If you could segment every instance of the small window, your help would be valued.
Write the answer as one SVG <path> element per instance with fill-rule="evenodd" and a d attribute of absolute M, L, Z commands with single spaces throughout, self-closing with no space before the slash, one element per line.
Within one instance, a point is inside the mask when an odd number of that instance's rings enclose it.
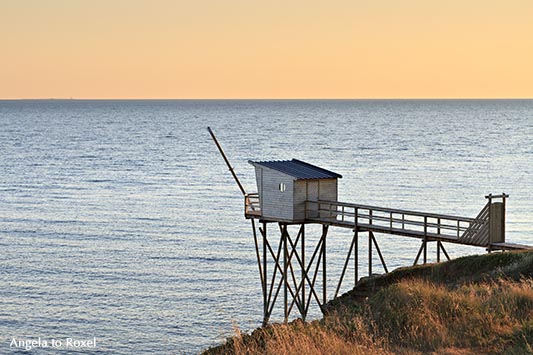
<path fill-rule="evenodd" d="M 286 191 L 286 187 L 285 183 L 280 183 L 279 186 L 279 191 L 284 192 Z"/>

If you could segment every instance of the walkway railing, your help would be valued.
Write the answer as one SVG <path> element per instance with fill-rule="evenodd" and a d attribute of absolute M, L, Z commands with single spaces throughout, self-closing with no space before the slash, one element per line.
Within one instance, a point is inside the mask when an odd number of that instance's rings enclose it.
<path fill-rule="evenodd" d="M 440 214 L 429 213 L 365 205 L 332 201 L 318 200 L 320 201 L 306 201 L 306 219 L 312 221 L 347 227 L 352 226 L 361 230 L 367 230 L 408 236 L 434 238 L 452 242 L 459 242 L 459 239 L 469 228 L 476 219 L 463 217 Z M 482 246 L 488 244 L 488 241 L 480 241 Z"/>
<path fill-rule="evenodd" d="M 511 249 L 515 246 L 505 242 L 505 200 L 509 195 L 487 195 L 488 202 L 481 211 L 476 218 L 464 217 L 366 205 L 327 200 L 305 201 L 305 222 L 314 222 L 367 231 L 420 238 L 426 240 L 433 240 L 479 246 Z M 246 218 L 262 218 L 262 212 L 258 193 L 250 193 L 245 195 L 244 204 L 244 210 Z M 502 202 L 494 201 L 501 198 Z"/>
<path fill-rule="evenodd" d="M 478 215 L 473 221 L 470 225 L 469 229 L 464 232 L 459 238 L 459 242 L 464 244 L 477 245 L 486 245 L 490 243 L 490 210 L 491 202 L 488 202 Z"/>
<path fill-rule="evenodd" d="M 261 216 L 260 202 L 258 193 L 248 193 L 250 194 L 245 194 L 244 207 L 245 211 L 245 215 L 248 215 Z"/>

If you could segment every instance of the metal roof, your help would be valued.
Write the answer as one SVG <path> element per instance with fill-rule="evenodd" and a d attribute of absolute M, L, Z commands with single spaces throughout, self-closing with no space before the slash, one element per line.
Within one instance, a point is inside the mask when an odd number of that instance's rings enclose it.
<path fill-rule="evenodd" d="M 316 179 L 339 178 L 343 178 L 340 174 L 327 170 L 305 162 L 295 159 L 290 160 L 278 161 L 263 161 L 259 162 L 249 161 L 250 164 L 264 166 L 281 172 L 294 177 L 297 179 Z"/>

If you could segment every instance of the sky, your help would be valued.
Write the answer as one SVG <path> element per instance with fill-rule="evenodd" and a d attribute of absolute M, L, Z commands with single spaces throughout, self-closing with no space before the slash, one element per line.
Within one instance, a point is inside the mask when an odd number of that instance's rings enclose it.
<path fill-rule="evenodd" d="M 533 98 L 533 0 L 323 0 L 54 0 L 0 0 L 0 98 L 156 99 L 383 98 Z"/>

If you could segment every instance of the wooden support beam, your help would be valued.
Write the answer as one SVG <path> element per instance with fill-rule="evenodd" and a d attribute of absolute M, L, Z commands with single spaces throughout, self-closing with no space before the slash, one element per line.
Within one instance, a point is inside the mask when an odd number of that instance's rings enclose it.
<path fill-rule="evenodd" d="M 306 292 L 305 282 L 307 275 L 305 269 L 305 224 L 302 224 L 300 229 L 301 241 L 301 253 L 300 257 L 301 261 L 300 265 L 301 269 L 301 280 L 302 284 L 301 289 L 301 301 L 302 307 L 301 312 L 302 318 L 305 322 L 307 314 L 305 310 L 306 308 L 306 296 L 305 292 Z"/>
<path fill-rule="evenodd" d="M 413 266 L 417 265 L 419 259 L 422 253 L 424 247 L 424 243 L 423 240 L 420 248 L 415 259 Z"/>
<path fill-rule="evenodd" d="M 291 301 L 289 307 L 288 314 L 289 316 L 291 312 L 294 304 L 296 304 L 301 314 L 303 314 L 303 310 L 302 306 L 303 306 L 300 298 L 300 294 L 298 291 L 299 284 L 296 280 L 296 277 L 293 265 L 292 264 L 292 258 L 294 255 L 298 256 L 298 252 L 296 248 L 301 235 L 299 231 L 295 242 L 293 242 L 291 237 L 287 230 L 285 231 L 287 240 L 289 243 L 291 248 L 288 257 L 288 264 L 290 271 L 292 279 L 293 285 L 296 290 L 292 295 L 293 297 Z"/>
<path fill-rule="evenodd" d="M 295 304 L 303 319 L 307 315 L 313 297 L 322 311 L 327 298 L 327 286 L 324 282 L 327 278 L 327 272 L 325 260 L 326 256 L 326 249 L 325 245 L 327 236 L 328 226 L 323 226 L 322 235 L 316 246 L 312 256 L 307 265 L 305 255 L 305 227 L 302 223 L 295 239 L 291 237 L 286 223 L 278 223 L 280 232 L 279 242 L 275 251 L 268 239 L 267 232 L 267 223 L 263 221 L 263 226 L 258 228 L 263 238 L 263 259 L 260 258 L 259 245 L 256 250 L 260 267 L 260 272 L 263 286 L 263 297 L 264 311 L 263 324 L 267 325 L 279 295 L 283 292 L 283 308 L 284 320 L 288 322 L 292 311 Z M 317 294 L 315 284 L 320 271 L 321 270 L 323 277 L 322 283 L 323 291 L 321 297 Z M 273 266 L 272 275 L 268 278 L 267 269 L 269 255 Z M 297 281 L 297 266 L 293 265 L 293 261 L 297 261 L 302 277 Z M 311 274 L 313 266 L 315 270 L 311 280 Z M 254 221 L 251 226 L 256 226 Z"/>
<path fill-rule="evenodd" d="M 307 312 L 311 299 L 312 295 L 320 306 L 321 303 L 319 297 L 316 292 L 314 286 L 316 278 L 318 274 L 319 269 L 322 256 L 322 245 L 324 238 L 321 238 L 319 241 L 307 266 L 303 263 L 298 254 L 295 254 L 297 261 L 302 269 L 305 269 L 304 278 L 300 282 L 296 289 L 296 293 L 299 293 L 305 285 L 305 280 L 310 287 L 307 305 L 304 305 L 304 310 L 303 314 L 307 314 Z M 317 255 L 319 256 L 317 262 L 312 282 L 309 278 L 309 272 L 312 266 Z M 292 249 L 296 249 L 296 244 L 291 244 Z M 289 238 L 289 242 L 292 243 L 290 239 Z"/>
<path fill-rule="evenodd" d="M 288 282 L 287 275 L 288 259 L 287 236 L 288 235 L 287 230 L 287 226 L 286 224 L 282 226 L 282 234 L 284 254 L 283 261 L 283 269 L 284 291 L 284 320 L 286 324 L 288 321 Z"/>
<path fill-rule="evenodd" d="M 303 306 L 299 298 L 299 293 L 297 289 L 294 293 L 289 283 L 287 267 L 290 271 L 290 273 L 294 287 L 297 288 L 298 284 L 296 280 L 294 269 L 291 260 L 294 255 L 298 255 L 297 252 L 296 246 L 300 237 L 300 233 L 299 232 L 295 243 L 293 243 L 289 233 L 287 225 L 280 223 L 280 233 L 282 234 L 284 242 L 284 269 L 282 273 L 284 281 L 284 307 L 287 320 L 295 303 L 302 315 Z M 292 298 L 289 306 L 289 302 L 287 290 L 290 292 Z M 290 254 L 287 242 L 290 243 L 291 247 Z"/>
<path fill-rule="evenodd" d="M 318 270 L 320 269 L 320 263 L 323 255 L 322 250 L 318 255 L 317 263 L 315 269 L 314 275 L 311 283 L 310 288 L 313 294 L 316 298 L 316 301 L 322 312 L 323 310 L 323 305 L 318 297 L 314 291 L 314 288 L 318 274 Z M 310 302 L 308 302 L 306 310 L 306 314 L 307 313 L 309 308 Z M 309 297 L 311 294 L 310 292 Z"/>
<path fill-rule="evenodd" d="M 333 299 L 337 298 L 338 293 L 341 287 L 342 283 L 348 264 L 349 263 L 353 248 L 354 248 L 356 235 L 355 234 L 350 245 L 349 251 L 344 264 L 341 274 L 335 293 Z"/>
<path fill-rule="evenodd" d="M 263 314 L 264 318 L 263 319 L 263 326 L 265 326 L 269 319 L 268 311 L 267 294 L 267 245 L 266 247 L 267 239 L 267 223 L 263 221 L 263 231 L 260 229 L 263 239 L 263 279 L 264 283 L 263 294 L 263 307 L 264 305 Z"/>
<path fill-rule="evenodd" d="M 375 238 L 374 233 L 370 231 L 370 234 L 375 247 L 383 267 L 386 273 L 388 273 L 388 269 L 385 262 L 382 254 L 379 247 L 376 239 Z"/>
<path fill-rule="evenodd" d="M 287 273 L 285 269 L 285 262 L 282 268 L 281 264 L 281 251 L 284 250 L 284 239 L 285 234 L 281 233 L 277 254 L 274 252 L 268 240 L 266 244 L 273 259 L 275 268 L 272 277 L 270 286 L 270 290 L 268 298 L 268 305 L 270 305 L 270 309 L 268 313 L 270 314 L 277 299 L 280 290 L 283 285 L 284 290 L 286 285 L 288 291 L 295 300 L 297 298 L 296 294 L 288 284 L 287 277 Z M 280 282 L 279 282 L 274 295 L 274 298 L 272 298 L 272 294 L 274 289 L 274 283 L 276 279 L 278 269 L 280 274 Z M 289 265 L 289 263 L 286 264 Z"/>
<path fill-rule="evenodd" d="M 259 271 L 262 290 L 264 293 L 265 285 L 265 280 L 263 276 L 262 266 L 261 261 L 259 249 L 257 234 L 254 219 L 251 219 L 252 228 L 253 232 L 254 242 L 258 267 Z"/>
<path fill-rule="evenodd" d="M 266 233 L 266 228 L 264 231 L 265 243 L 273 259 L 274 263 L 274 270 L 272 274 L 268 295 L 266 303 L 267 303 L 267 317 L 268 315 L 267 322 L 271 313 L 279 292 L 283 279 L 280 279 L 280 283 L 278 285 L 274 294 L 274 298 L 272 298 L 274 290 L 274 285 L 276 278 L 278 269 L 280 268 L 278 261 L 280 257 L 282 246 L 282 235 L 280 238 L 278 246 L 278 250 L 276 256 L 268 240 Z"/>
<path fill-rule="evenodd" d="M 286 277 L 287 273 L 284 271 L 280 265 L 280 257 L 276 260 L 274 260 L 275 265 L 275 269 L 273 274 L 268 301 L 269 306 L 270 306 L 268 314 L 270 315 L 276 302 L 277 298 L 282 287 L 282 285 L 285 290 L 285 285 L 287 285 L 287 289 L 290 294 L 295 302 L 297 302 L 296 294 L 288 284 L 288 281 L 286 284 Z M 280 279 L 273 298 L 272 299 L 272 294 L 274 287 L 274 283 L 276 279 L 276 273 L 278 269 L 280 272 Z M 279 245 L 278 250 L 284 249 L 284 244 L 281 240 Z M 274 253 L 271 247 L 269 245 L 269 249 L 274 259 Z M 299 307 L 301 306 L 298 304 L 296 305 Z"/>
<path fill-rule="evenodd" d="M 441 241 L 440 243 L 439 241 L 441 249 L 444 254 L 446 257 L 449 262 L 451 259 L 444 247 L 444 246 Z"/>

